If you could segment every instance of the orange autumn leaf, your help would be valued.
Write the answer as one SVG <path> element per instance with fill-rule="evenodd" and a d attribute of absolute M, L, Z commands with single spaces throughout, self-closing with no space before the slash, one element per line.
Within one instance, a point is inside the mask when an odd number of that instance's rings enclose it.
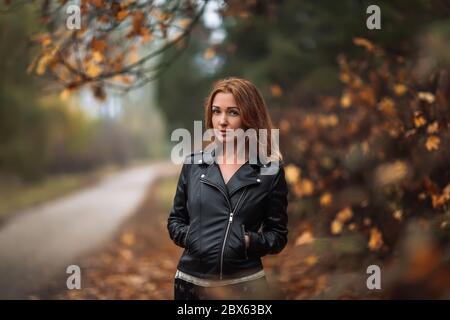
<path fill-rule="evenodd" d="M 330 205 L 332 202 L 332 197 L 331 193 L 327 192 L 320 197 L 320 205 L 324 207 Z"/>
<path fill-rule="evenodd" d="M 288 121 L 284 119 L 282 119 L 279 123 L 279 127 L 281 131 L 286 132 L 288 132 L 290 130 L 291 126 L 289 122 L 290 121 Z"/>
<path fill-rule="evenodd" d="M 142 43 L 145 43 L 143 44 L 150 42 L 153 38 L 152 34 L 151 34 L 149 29 L 142 27 L 140 33 L 142 37 Z"/>
<path fill-rule="evenodd" d="M 395 84 L 394 87 L 394 91 L 397 96 L 402 96 L 406 93 L 407 89 L 407 87 L 403 84 Z"/>
<path fill-rule="evenodd" d="M 341 222 L 338 220 L 334 220 L 331 225 L 331 233 L 337 235 L 335 234 L 340 234 L 342 232 L 343 226 L 342 222 Z"/>
<path fill-rule="evenodd" d="M 442 194 L 432 194 L 431 196 L 432 200 L 432 204 L 433 208 L 436 208 L 444 206 L 450 199 L 450 183 L 443 189 Z"/>
<path fill-rule="evenodd" d="M 370 232 L 370 236 L 368 244 L 368 248 L 372 251 L 376 251 L 380 249 L 382 247 L 383 243 L 382 235 L 380 231 L 377 228 L 373 227 Z"/>
<path fill-rule="evenodd" d="M 355 223 L 352 223 L 348 225 L 348 229 L 351 231 L 352 231 L 356 230 L 357 226 Z"/>
<path fill-rule="evenodd" d="M 49 54 L 44 54 L 39 60 L 37 64 L 36 70 L 36 74 L 41 75 L 43 75 L 45 72 L 49 63 L 52 58 Z"/>
<path fill-rule="evenodd" d="M 126 10 L 122 10 L 117 13 L 116 18 L 118 21 L 122 21 L 123 20 L 128 16 L 129 12 Z"/>
<path fill-rule="evenodd" d="M 390 98 L 386 97 L 382 99 L 382 100 L 379 104 L 379 109 L 388 115 L 392 116 L 393 115 L 395 114 L 395 104 L 393 100 Z"/>
<path fill-rule="evenodd" d="M 313 194 L 314 190 L 314 186 L 313 182 L 309 179 L 300 179 L 300 181 L 296 184 L 294 186 L 294 192 L 296 196 L 300 197 L 309 196 Z"/>
<path fill-rule="evenodd" d="M 439 137 L 432 135 L 427 138 L 425 145 L 427 150 L 430 151 L 437 150 L 439 149 L 440 139 Z"/>
<path fill-rule="evenodd" d="M 347 207 L 338 212 L 335 218 L 332 222 L 331 226 L 331 230 L 332 234 L 340 234 L 342 231 L 344 223 L 345 223 L 350 220 L 353 216 L 353 212 L 351 208 Z"/>
<path fill-rule="evenodd" d="M 301 171 L 300 168 L 299 168 L 293 164 L 290 164 L 285 167 L 285 173 L 286 179 L 289 184 L 296 184 L 299 180 L 301 175 Z"/>
<path fill-rule="evenodd" d="M 439 126 L 437 121 L 434 122 L 428 125 L 427 129 L 427 133 L 430 134 L 437 133 L 439 128 Z"/>
<path fill-rule="evenodd" d="M 92 53 L 92 57 L 95 62 L 102 62 L 104 60 L 104 56 L 99 51 L 95 51 Z"/>
<path fill-rule="evenodd" d="M 372 52 L 374 51 L 375 47 L 373 44 L 373 43 L 366 39 L 361 37 L 354 37 L 353 39 L 353 43 L 356 45 L 364 47 L 367 51 Z"/>
<path fill-rule="evenodd" d="M 318 119 L 319 124 L 323 127 L 333 127 L 337 125 L 339 121 L 338 117 L 334 114 L 330 114 L 332 115 L 320 115 Z"/>
<path fill-rule="evenodd" d="M 419 92 L 418 94 L 418 98 L 423 101 L 427 101 L 426 102 L 431 104 L 432 103 L 435 101 L 435 95 L 429 92 Z"/>
<path fill-rule="evenodd" d="M 100 53 L 106 52 L 105 51 L 107 47 L 107 44 L 105 40 L 101 40 L 94 38 L 91 42 L 91 46 L 93 51 L 96 51 Z"/>
<path fill-rule="evenodd" d="M 402 221 L 403 217 L 403 211 L 401 210 L 395 210 L 393 213 L 393 218 L 399 221 Z"/>
<path fill-rule="evenodd" d="M 40 44 L 44 47 L 48 47 L 52 42 L 52 39 L 50 35 L 46 33 L 41 33 L 31 36 L 31 40 Z"/>
<path fill-rule="evenodd" d="M 133 255 L 134 256 L 132 251 L 128 249 L 121 249 L 120 248 L 119 253 L 120 258 L 121 258 L 126 261 L 131 261 L 133 259 Z"/>
<path fill-rule="evenodd" d="M 389 185 L 399 184 L 403 181 L 410 175 L 411 171 L 410 165 L 406 161 L 398 160 L 393 162 L 387 163 L 381 165 L 375 169 L 375 182 L 377 186 L 383 187 Z"/>
<path fill-rule="evenodd" d="M 96 64 L 90 64 L 87 69 L 86 72 L 86 74 L 90 77 L 95 77 L 102 73 L 102 69 Z"/>
<path fill-rule="evenodd" d="M 144 21 L 145 17 L 144 13 L 140 10 L 139 10 L 135 12 L 133 16 L 132 27 L 133 25 L 132 29 L 134 34 L 140 34 L 141 27 Z"/>
<path fill-rule="evenodd" d="M 96 6 L 96 7 L 100 8 L 103 4 L 103 0 L 91 0 L 90 2 Z"/>
<path fill-rule="evenodd" d="M 367 85 L 364 89 L 360 90 L 359 95 L 361 99 L 361 100 L 365 102 L 371 106 L 374 106 L 376 103 L 376 99 L 375 94 L 372 88 L 368 86 Z"/>
<path fill-rule="evenodd" d="M 309 266 L 314 266 L 318 261 L 318 257 L 315 255 L 309 255 L 305 260 L 306 264 Z"/>
<path fill-rule="evenodd" d="M 421 112 L 415 112 L 414 115 L 414 126 L 415 124 L 416 128 L 420 128 L 421 127 L 427 123 L 427 120 L 419 113 Z"/>
<path fill-rule="evenodd" d="M 350 94 L 347 92 L 346 92 L 341 96 L 340 103 L 343 108 L 347 108 L 351 106 L 352 102 L 352 100 Z"/>
<path fill-rule="evenodd" d="M 347 207 L 340 211 L 339 211 L 337 215 L 336 214 L 336 219 L 344 223 L 351 219 L 353 216 L 353 212 L 351 208 L 349 207 Z"/>
<path fill-rule="evenodd" d="M 295 242 L 295 246 L 299 246 L 309 244 L 313 242 L 314 240 L 314 236 L 313 238 L 312 232 L 308 231 L 304 231 L 300 236 L 298 236 Z"/>
<path fill-rule="evenodd" d="M 132 246 L 135 242 L 135 238 L 134 234 L 130 232 L 125 232 L 121 237 L 121 242 L 127 246 Z"/>
<path fill-rule="evenodd" d="M 280 97 L 282 94 L 283 93 L 281 87 L 277 84 L 273 84 L 275 85 L 271 85 L 270 88 L 271 94 L 275 97 Z"/>

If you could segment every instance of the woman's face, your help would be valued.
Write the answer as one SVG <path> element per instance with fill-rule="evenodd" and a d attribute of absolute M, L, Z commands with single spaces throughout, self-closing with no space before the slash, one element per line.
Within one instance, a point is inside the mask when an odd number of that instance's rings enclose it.
<path fill-rule="evenodd" d="M 215 95 L 212 105 L 212 122 L 215 133 L 217 138 L 220 142 L 225 143 L 230 140 L 233 136 L 230 131 L 227 135 L 226 130 L 229 129 L 237 129 L 242 128 L 242 120 L 239 107 L 238 108 L 233 95 L 230 93 L 224 93 L 220 92 Z"/>

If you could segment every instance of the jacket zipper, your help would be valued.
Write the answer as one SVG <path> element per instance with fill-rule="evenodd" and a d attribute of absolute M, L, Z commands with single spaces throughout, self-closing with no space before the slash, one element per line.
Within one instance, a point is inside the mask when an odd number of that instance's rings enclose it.
<path fill-rule="evenodd" d="M 234 214 L 236 214 L 239 207 L 239 205 L 244 194 L 246 193 L 247 189 L 244 189 L 244 190 L 239 198 L 234 210 L 234 211 L 230 212 L 229 220 L 226 231 L 222 246 L 220 264 L 220 278 L 222 281 L 223 273 L 223 261 L 224 251 L 228 235 L 229 230 L 232 223 Z"/>
<path fill-rule="evenodd" d="M 243 196 L 245 192 L 246 194 L 247 189 L 244 190 L 244 191 L 239 198 L 234 211 L 232 208 L 230 201 L 227 196 L 219 186 L 204 180 L 201 180 L 201 182 L 209 185 L 214 187 L 220 191 L 225 198 L 227 202 L 230 211 L 229 220 L 226 231 L 222 246 L 220 261 L 220 278 L 222 281 L 223 275 L 223 260 L 224 250 L 229 230 L 231 224 L 233 220 L 233 216 L 237 213 L 236 210 L 237 210 Z M 235 192 L 239 191 L 242 188 L 249 187 L 247 186 L 251 185 L 255 183 L 252 183 L 245 185 L 234 191 Z"/>

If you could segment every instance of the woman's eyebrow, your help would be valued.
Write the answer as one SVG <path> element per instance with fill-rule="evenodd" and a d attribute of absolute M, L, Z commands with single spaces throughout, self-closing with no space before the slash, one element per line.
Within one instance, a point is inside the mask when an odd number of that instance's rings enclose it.
<path fill-rule="evenodd" d="M 240 109 L 236 106 L 229 106 L 231 107 L 226 107 L 224 108 L 229 109 L 233 108 Z M 220 107 L 218 106 L 213 105 L 212 108 L 219 108 L 220 110 Z"/>

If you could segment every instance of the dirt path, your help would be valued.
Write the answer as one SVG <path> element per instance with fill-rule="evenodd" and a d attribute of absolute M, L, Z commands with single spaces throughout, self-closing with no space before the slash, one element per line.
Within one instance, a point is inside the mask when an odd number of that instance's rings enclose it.
<path fill-rule="evenodd" d="M 129 216 L 134 213 L 143 200 L 149 187 L 156 178 L 166 175 L 173 175 L 178 169 L 169 162 L 161 162 L 129 169 L 108 177 L 96 185 L 67 196 L 27 210 L 8 221 L 0 230 L 0 299 L 28 299 L 30 294 L 48 285 L 53 279 L 67 277 L 66 270 L 68 265 L 79 264 L 79 258 L 106 244 Z"/>
<path fill-rule="evenodd" d="M 112 241 L 109 241 L 107 245 L 81 259 L 80 264 L 82 271 L 82 290 L 69 290 L 60 286 L 58 290 L 36 297 L 40 299 L 159 299 L 173 299 L 173 279 L 182 249 L 178 247 L 170 240 L 167 229 L 167 218 L 173 200 L 178 172 L 167 179 L 160 180 L 150 186 L 147 190 L 147 195 L 137 210 L 123 225 Z"/>

